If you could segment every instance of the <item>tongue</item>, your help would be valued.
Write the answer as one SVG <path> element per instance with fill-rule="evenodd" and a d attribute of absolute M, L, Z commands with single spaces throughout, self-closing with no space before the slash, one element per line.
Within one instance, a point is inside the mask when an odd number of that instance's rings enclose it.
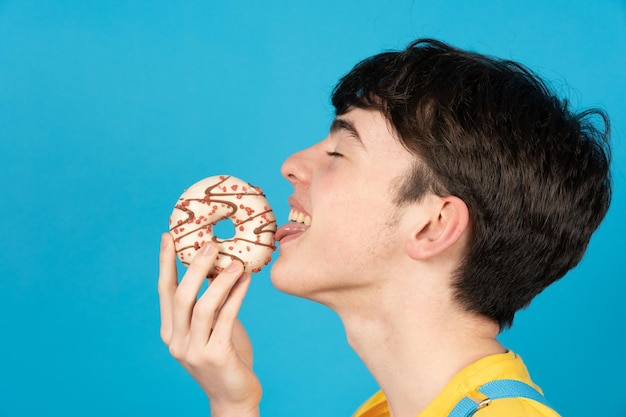
<path fill-rule="evenodd" d="M 275 239 L 278 241 L 289 235 L 306 231 L 310 227 L 300 223 L 290 222 L 280 227 L 276 232 Z"/>

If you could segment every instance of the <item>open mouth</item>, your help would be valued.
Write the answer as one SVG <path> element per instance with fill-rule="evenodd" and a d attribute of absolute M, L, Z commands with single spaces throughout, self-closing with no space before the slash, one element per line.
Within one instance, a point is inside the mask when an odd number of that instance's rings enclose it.
<path fill-rule="evenodd" d="M 279 243 L 295 238 L 308 229 L 311 224 L 312 220 L 311 216 L 296 209 L 292 208 L 290 211 L 288 218 L 289 222 L 282 226 L 276 231 L 275 238 Z"/>

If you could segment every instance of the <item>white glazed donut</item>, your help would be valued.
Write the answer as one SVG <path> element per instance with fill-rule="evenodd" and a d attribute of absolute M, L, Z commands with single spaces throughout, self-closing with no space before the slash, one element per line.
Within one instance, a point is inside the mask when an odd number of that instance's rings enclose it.
<path fill-rule="evenodd" d="M 208 277 L 213 278 L 234 260 L 239 260 L 244 266 L 246 272 L 257 272 L 271 261 L 271 256 L 275 248 L 276 219 L 273 212 L 261 189 L 233 176 L 222 175 L 207 178 L 195 183 L 181 195 L 170 217 L 170 232 L 174 238 L 177 255 L 183 264 L 189 265 L 195 254 L 204 243 L 212 240 L 217 242 L 219 250 L 218 258 Z M 235 226 L 235 235 L 229 239 L 221 239 L 215 236 L 211 228 L 218 222 L 229 218 Z"/>

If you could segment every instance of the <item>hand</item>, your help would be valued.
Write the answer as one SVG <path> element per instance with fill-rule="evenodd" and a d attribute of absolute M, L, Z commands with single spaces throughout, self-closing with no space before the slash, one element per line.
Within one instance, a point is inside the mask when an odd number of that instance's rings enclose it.
<path fill-rule="evenodd" d="M 236 260 L 211 282 L 208 289 L 198 298 L 201 287 L 217 256 L 217 245 L 213 242 L 207 243 L 197 253 L 180 283 L 177 278 L 175 249 L 172 237 L 167 233 L 162 236 L 159 280 L 158 284 L 161 315 L 161 338 L 168 347 L 172 356 L 177 359 L 199 384 L 210 399 L 211 416 L 259 416 L 258 406 L 262 392 L 261 386 L 252 369 L 252 347 L 245 330 L 237 318 L 237 314 L 250 283 L 250 275 L 243 272 L 243 265 Z"/>

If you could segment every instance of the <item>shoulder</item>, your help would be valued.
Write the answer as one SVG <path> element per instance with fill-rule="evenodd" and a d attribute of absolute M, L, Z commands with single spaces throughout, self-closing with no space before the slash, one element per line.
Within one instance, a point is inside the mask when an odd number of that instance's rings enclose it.
<path fill-rule="evenodd" d="M 558 413 L 552 409 L 538 402 L 529 399 L 521 398 L 507 398 L 503 399 L 493 400 L 488 406 L 482 409 L 475 414 L 475 417 L 500 417 L 504 416 L 509 417 L 561 417 Z"/>

